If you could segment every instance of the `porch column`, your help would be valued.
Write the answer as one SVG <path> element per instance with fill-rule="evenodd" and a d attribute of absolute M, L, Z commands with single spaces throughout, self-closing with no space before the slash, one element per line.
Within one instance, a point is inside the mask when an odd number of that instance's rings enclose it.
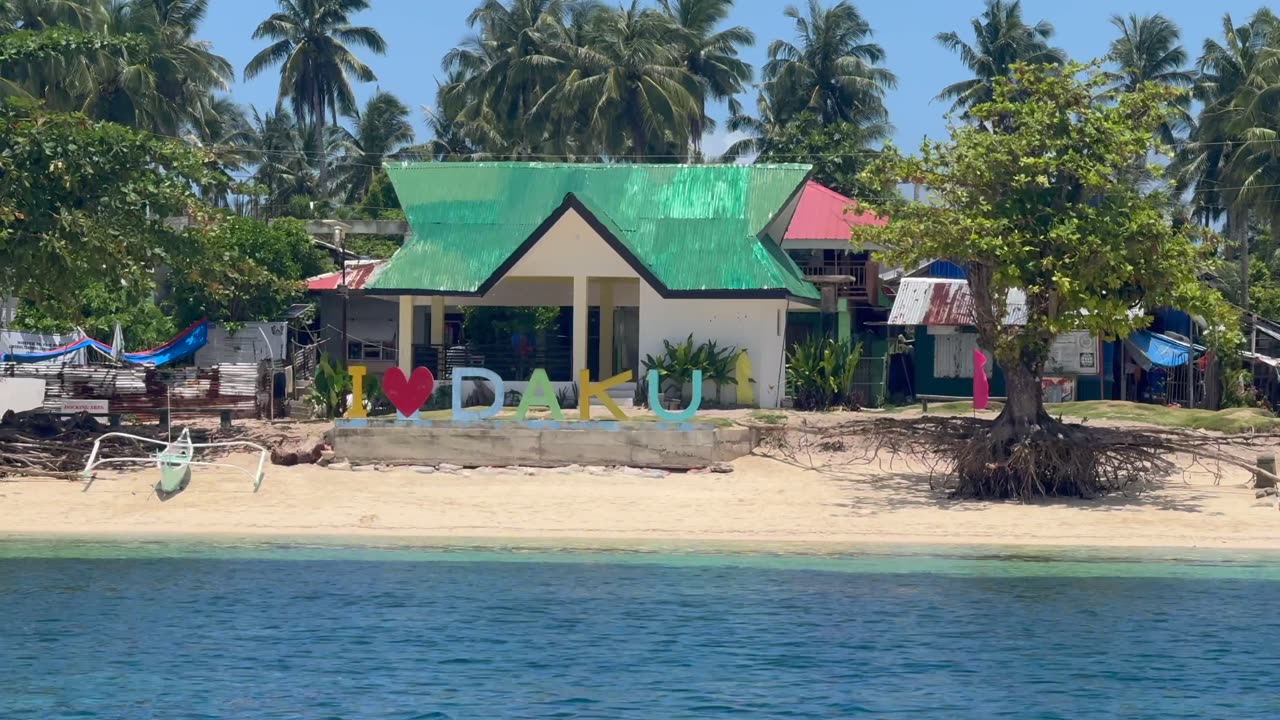
<path fill-rule="evenodd" d="M 576 374 L 580 370 L 588 367 L 588 286 L 589 278 L 582 276 L 574 276 L 573 281 L 573 303 L 572 372 Z"/>
<path fill-rule="evenodd" d="M 445 300 L 443 296 L 432 296 L 429 321 L 430 325 L 430 344 L 438 347 L 444 345 L 445 309 Z"/>
<path fill-rule="evenodd" d="M 600 285 L 600 329 L 598 367 L 598 380 L 605 380 L 613 375 L 614 316 L 614 289 L 612 280 L 602 279 L 598 281 Z"/>
<path fill-rule="evenodd" d="M 413 295 L 400 295 L 399 301 L 398 346 L 397 350 L 398 366 L 406 375 L 410 374 L 413 368 L 413 332 L 414 328 L 413 321 L 414 310 Z"/>

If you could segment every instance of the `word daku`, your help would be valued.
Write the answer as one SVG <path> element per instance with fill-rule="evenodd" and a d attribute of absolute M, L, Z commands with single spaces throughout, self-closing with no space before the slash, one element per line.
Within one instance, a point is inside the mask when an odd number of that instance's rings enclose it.
<path fill-rule="evenodd" d="M 457 422 L 479 422 L 496 416 L 502 411 L 505 388 L 503 380 L 494 372 L 481 368 L 454 368 L 452 374 L 452 421 Z M 403 419 L 414 418 L 436 389 L 436 379 L 429 368 L 417 367 L 407 378 L 401 368 L 389 368 L 382 377 L 382 391 Z M 630 370 L 602 381 L 591 383 L 589 370 L 584 369 L 579 372 L 578 407 L 582 420 L 590 420 L 591 398 L 595 399 L 618 421 L 629 419 L 608 394 L 609 389 L 632 379 Z M 554 420 L 563 420 L 563 412 L 557 400 L 555 389 L 544 369 L 533 370 L 516 412 L 515 421 L 525 420 L 530 407 L 547 408 Z M 649 408 L 659 419 L 668 422 L 686 422 L 694 417 L 700 406 L 702 397 L 703 375 L 700 370 L 693 370 L 692 377 L 693 394 L 689 406 L 679 411 L 669 411 L 662 407 L 660 395 L 660 373 L 650 369 L 647 374 Z M 485 380 L 492 385 L 494 399 L 488 408 L 481 410 L 463 408 L 465 379 Z M 352 398 L 362 398 L 367 367 L 353 366 L 348 369 L 352 380 Z M 368 414 L 362 403 L 358 401 L 352 403 L 345 416 L 349 419 L 365 418 Z"/>

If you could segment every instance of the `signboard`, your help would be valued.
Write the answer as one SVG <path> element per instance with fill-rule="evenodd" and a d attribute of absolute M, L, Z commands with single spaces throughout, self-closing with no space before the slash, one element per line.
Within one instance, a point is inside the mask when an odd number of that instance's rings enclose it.
<path fill-rule="evenodd" d="M 1071 402 L 1075 401 L 1075 379 L 1063 377 L 1045 377 L 1041 380 L 1044 402 L 1049 403 Z"/>
<path fill-rule="evenodd" d="M 1057 336 L 1050 348 L 1049 358 L 1045 365 L 1045 373 L 1057 375 L 1098 375 L 1101 370 L 1101 346 L 1098 338 L 1086 331 L 1076 331 Z"/>
<path fill-rule="evenodd" d="M 61 402 L 60 411 L 63 413 L 72 413 L 85 412 L 93 414 L 107 414 L 109 410 L 109 401 L 104 399 L 66 399 Z"/>
<path fill-rule="evenodd" d="M 9 411 L 20 412 L 36 409 L 42 406 L 45 394 L 46 380 L 38 378 L 12 378 L 0 377 L 0 416 Z"/>
<path fill-rule="evenodd" d="M 31 333 L 9 330 L 0 330 L 0 354 L 7 353 L 19 354 L 43 352 L 49 351 L 83 339 L 83 334 L 53 334 Z M 45 362 L 65 363 L 73 365 L 85 365 L 86 354 L 85 350 L 81 349 L 67 356 Z"/>

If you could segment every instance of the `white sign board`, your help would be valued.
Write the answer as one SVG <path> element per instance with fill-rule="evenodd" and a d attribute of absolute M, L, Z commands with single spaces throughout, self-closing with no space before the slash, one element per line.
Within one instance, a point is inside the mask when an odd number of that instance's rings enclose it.
<path fill-rule="evenodd" d="M 107 414 L 109 409 L 109 404 L 108 400 L 90 399 L 64 399 L 61 404 L 60 411 L 63 413 L 72 413 L 85 412 L 93 414 Z"/>
<path fill-rule="evenodd" d="M 0 377 L 0 416 L 8 411 L 21 412 L 42 407 L 45 393 L 46 380 L 39 378 L 12 378 Z"/>
<path fill-rule="evenodd" d="M 1050 347 L 1049 358 L 1045 365 L 1044 371 L 1048 375 L 1098 375 L 1101 371 L 1101 346 L 1098 338 L 1086 331 L 1076 331 L 1058 336 Z"/>

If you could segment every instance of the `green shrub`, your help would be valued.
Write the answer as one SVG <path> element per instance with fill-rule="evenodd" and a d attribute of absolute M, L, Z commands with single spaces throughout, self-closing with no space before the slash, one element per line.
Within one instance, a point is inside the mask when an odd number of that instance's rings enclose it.
<path fill-rule="evenodd" d="M 827 338 L 820 338 L 796 344 L 788 354 L 787 361 L 788 376 L 792 385 L 794 408 L 801 410 L 828 410 L 834 408 L 856 409 L 858 405 L 853 394 L 853 381 L 861 354 L 861 344 L 849 345 Z"/>
<path fill-rule="evenodd" d="M 642 397 L 647 405 L 648 388 L 646 378 L 649 370 L 656 370 L 660 373 L 661 381 L 660 393 L 678 395 L 682 402 L 688 399 L 684 397 L 684 387 L 691 383 L 695 371 L 701 371 L 704 381 L 711 381 L 716 388 L 716 401 L 720 402 L 723 385 L 737 385 L 737 378 L 733 376 L 740 351 L 735 347 L 720 347 L 715 340 L 696 344 L 691 333 L 684 341 L 674 344 L 664 339 L 664 352 L 656 357 L 648 354 L 643 361 L 644 374 L 637 384 L 637 405 Z M 693 392 L 701 392 L 701 388 L 693 388 Z"/>

